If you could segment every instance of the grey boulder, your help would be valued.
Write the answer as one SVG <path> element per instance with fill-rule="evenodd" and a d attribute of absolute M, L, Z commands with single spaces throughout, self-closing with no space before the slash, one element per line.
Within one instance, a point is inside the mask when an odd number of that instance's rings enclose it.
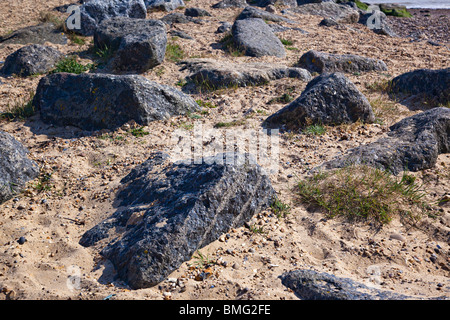
<path fill-rule="evenodd" d="M 142 19 L 146 19 L 147 11 L 143 0 L 91 0 L 87 1 L 84 1 L 80 8 L 80 29 L 72 30 L 85 36 L 92 36 L 96 28 L 102 21 L 116 17 L 125 17 Z M 68 20 L 66 20 L 67 25 Z"/>
<path fill-rule="evenodd" d="M 415 297 L 403 295 L 390 291 L 376 289 L 350 279 L 338 277 L 334 275 L 326 273 L 320 273 L 316 271 L 300 269 L 284 273 L 281 277 L 282 284 L 289 288 L 302 300 L 399 300 L 416 299 Z"/>
<path fill-rule="evenodd" d="M 98 224 L 84 234 L 80 241 L 82 246 L 92 246 L 101 240 L 108 242 L 100 253 L 114 264 L 119 277 L 134 289 L 152 287 L 165 279 L 170 273 L 179 268 L 182 263 L 190 259 L 196 251 L 216 240 L 231 228 L 241 227 L 256 214 L 269 207 L 275 194 L 268 177 L 262 168 L 251 160 L 248 155 L 239 153 L 219 154 L 214 157 L 204 159 L 203 164 L 194 164 L 182 162 L 171 163 L 166 154 L 156 153 L 122 180 L 123 187 L 116 197 L 122 210 L 117 211 L 112 217 Z"/>
<path fill-rule="evenodd" d="M 114 129 L 132 120 L 141 125 L 146 125 L 155 120 L 164 120 L 173 116 L 198 111 L 200 108 L 192 98 L 169 86 L 158 84 L 138 75 L 83 74 L 79 75 L 64 73 L 57 73 L 45 77 L 40 80 L 32 103 L 40 113 L 43 122 L 61 126 L 71 125 L 85 130 Z"/>
<path fill-rule="evenodd" d="M 144 0 L 147 8 L 148 9 L 168 11 L 172 11 L 176 9 L 181 6 L 185 6 L 184 2 L 181 0 Z"/>
<path fill-rule="evenodd" d="M 97 50 L 110 50 L 112 56 L 109 62 L 109 67 L 115 72 L 133 72 L 142 73 L 162 63 L 164 60 L 167 42 L 167 36 L 165 24 L 159 20 L 143 19 L 136 19 L 124 17 L 117 17 L 103 21 L 95 31 L 94 36 L 94 44 Z"/>
<path fill-rule="evenodd" d="M 218 9 L 233 8 L 244 8 L 249 5 L 248 4 L 246 0 L 224 0 L 212 5 L 212 8 Z"/>
<path fill-rule="evenodd" d="M 309 72 L 303 69 L 276 64 L 260 63 L 247 63 L 241 64 L 227 63 L 211 59 L 192 59 L 181 62 L 183 70 L 188 69 L 191 73 L 186 80 L 193 82 L 198 86 L 203 88 L 212 90 L 229 87 L 243 87 L 251 85 L 260 85 L 265 84 L 272 80 L 284 78 L 295 78 L 304 81 L 308 81 L 312 78 Z"/>
<path fill-rule="evenodd" d="M 397 174 L 405 170 L 416 171 L 433 168 L 439 155 L 450 152 L 450 108 L 441 107 L 432 109 L 404 119 L 390 127 L 390 131 L 387 136 L 367 145 L 363 145 L 349 151 L 347 154 L 325 163 L 317 169 L 327 169 L 340 168 L 352 165 L 367 165 Z"/>
<path fill-rule="evenodd" d="M 32 44 L 39 44 L 43 45 L 47 42 L 58 44 L 67 44 L 68 40 L 67 36 L 62 32 L 56 28 L 54 24 L 50 23 L 45 23 L 34 26 L 26 27 L 15 31 L 3 37 L 0 37 L 0 45 L 13 44 L 21 44 L 25 45 Z"/>
<path fill-rule="evenodd" d="M 237 20 L 241 20 L 251 18 L 258 18 L 262 19 L 266 21 L 281 22 L 295 23 L 295 21 L 286 18 L 260 9 L 249 6 L 247 6 L 239 15 L 236 19 Z"/>
<path fill-rule="evenodd" d="M 344 123 L 351 123 L 360 120 L 367 123 L 373 122 L 375 117 L 370 104 L 366 97 L 362 94 L 352 82 L 341 73 L 333 73 L 331 74 L 323 74 L 317 77 L 308 83 L 305 89 L 298 98 L 265 120 L 263 126 L 270 128 L 279 128 L 291 130 L 296 130 L 306 126 L 306 124 L 315 124 L 336 125 Z"/>
<path fill-rule="evenodd" d="M 25 77 L 38 74 L 44 74 L 52 70 L 59 60 L 63 58 L 63 54 L 57 50 L 50 47 L 37 44 L 25 46 L 8 56 L 5 60 L 5 62 L 0 72 L 3 76 L 10 76 L 14 75 L 22 77 Z"/>
<path fill-rule="evenodd" d="M 280 40 L 273 32 L 269 25 L 259 18 L 249 18 L 242 20 L 236 20 L 232 28 L 233 42 L 237 48 L 244 51 L 247 56 L 259 57 L 264 56 L 273 56 L 281 58 L 285 58 L 286 54 L 284 47 Z"/>
<path fill-rule="evenodd" d="M 36 163 L 28 158 L 28 150 L 12 136 L 6 132 L 0 131 L 0 204 L 10 199 L 20 192 L 27 182 L 37 177 L 40 172 Z"/>
<path fill-rule="evenodd" d="M 350 54 L 342 55 L 332 54 L 311 50 L 301 56 L 298 63 L 298 67 L 304 68 L 312 72 L 316 72 L 320 73 L 327 72 L 343 72 L 350 73 L 376 71 L 387 71 L 387 66 L 382 60 L 369 58 Z"/>
<path fill-rule="evenodd" d="M 306 15 L 318 15 L 324 18 L 333 18 L 338 22 L 347 24 L 358 23 L 360 16 L 358 11 L 353 9 L 349 6 L 337 4 L 331 1 L 326 2 L 304 4 L 294 8 L 290 9 L 293 12 Z"/>
<path fill-rule="evenodd" d="M 450 68 L 435 70 L 427 69 L 422 69 L 416 70 L 402 74 L 394 78 L 391 83 L 392 92 L 396 94 L 401 93 L 407 95 L 411 100 L 415 100 L 419 102 L 421 106 L 426 106 L 427 108 L 436 107 L 440 105 L 449 106 L 450 102 Z"/>

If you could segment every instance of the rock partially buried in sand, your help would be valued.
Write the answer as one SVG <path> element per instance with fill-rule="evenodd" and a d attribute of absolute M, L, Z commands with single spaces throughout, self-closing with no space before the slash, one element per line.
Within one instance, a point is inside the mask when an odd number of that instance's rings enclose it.
<path fill-rule="evenodd" d="M 214 90 L 229 87 L 242 87 L 250 85 L 261 85 L 267 83 L 272 80 L 289 77 L 299 79 L 303 81 L 309 81 L 312 77 L 308 71 L 300 68 L 288 67 L 282 65 L 262 63 L 251 63 L 239 64 L 227 63 L 210 59 L 193 59 L 180 62 L 183 66 L 182 70 L 187 69 L 192 73 L 186 78 L 197 86 L 206 89 Z"/>
<path fill-rule="evenodd" d="M 385 63 L 378 59 L 374 59 L 350 54 L 342 55 L 332 54 L 311 50 L 301 56 L 298 63 L 298 67 L 304 68 L 312 72 L 316 72 L 320 73 L 327 72 L 344 72 L 349 73 L 375 71 L 387 71 L 387 67 Z"/>
<path fill-rule="evenodd" d="M 295 292 L 296 295 L 302 300 L 400 300 L 415 299 L 414 297 L 398 294 L 394 292 L 375 289 L 354 281 L 348 278 L 342 278 L 326 273 L 320 273 L 313 270 L 294 270 L 283 274 L 280 278 L 283 284 Z"/>
<path fill-rule="evenodd" d="M 25 45 L 32 44 L 39 44 L 43 45 L 47 42 L 58 44 L 63 44 L 63 45 L 68 43 L 68 39 L 65 34 L 56 28 L 54 24 L 50 23 L 45 23 L 40 25 L 32 26 L 28 27 L 17 30 L 3 37 L 0 37 L 0 45 L 13 44 L 21 44 Z"/>
<path fill-rule="evenodd" d="M 110 50 L 112 56 L 109 63 L 111 69 L 115 72 L 133 72 L 142 73 L 162 63 L 164 60 L 167 42 L 167 36 L 165 24 L 159 20 L 143 19 L 136 19 L 124 17 L 116 17 L 102 22 L 95 31 L 94 36 L 94 44 L 97 50 Z"/>
<path fill-rule="evenodd" d="M 0 204 L 10 199 L 15 195 L 20 192 L 27 182 L 37 177 L 40 172 L 36 163 L 28 158 L 28 150 L 12 136 L 6 132 L 0 131 Z"/>
<path fill-rule="evenodd" d="M 40 113 L 43 122 L 61 126 L 71 125 L 85 130 L 114 129 L 132 120 L 141 125 L 148 125 L 151 121 L 167 119 L 174 115 L 185 114 L 201 110 L 199 106 L 192 98 L 169 86 L 159 84 L 137 75 L 83 74 L 79 75 L 64 73 L 57 73 L 45 77 L 40 80 L 32 103 Z"/>
<path fill-rule="evenodd" d="M 347 154 L 343 156 L 325 163 L 317 169 L 328 169 L 345 167 L 351 165 L 367 165 L 390 171 L 395 174 L 397 174 L 405 170 L 416 171 L 427 169 L 434 167 L 439 154 L 450 152 L 450 109 L 442 107 L 429 110 L 404 119 L 390 127 L 390 131 L 386 137 L 380 139 L 375 142 L 352 149 Z"/>
<path fill-rule="evenodd" d="M 259 18 L 265 20 L 263 21 L 284 22 L 291 23 L 295 23 L 295 21 L 286 18 L 266 11 L 259 9 L 253 7 L 247 6 L 239 15 L 236 19 L 237 20 L 241 20 L 251 18 Z"/>
<path fill-rule="evenodd" d="M 117 197 L 123 210 L 115 213 L 113 217 L 99 224 L 84 234 L 79 244 L 89 247 L 116 230 L 123 229 L 123 233 L 113 235 L 113 240 L 100 252 L 104 257 L 112 261 L 120 278 L 128 283 L 134 289 L 151 287 L 162 281 L 185 261 L 189 260 L 196 251 L 216 240 L 231 228 L 241 227 L 251 219 L 253 215 L 270 206 L 275 195 L 269 179 L 262 168 L 253 162 L 248 155 L 236 153 L 222 154 L 209 158 L 205 158 L 203 164 L 170 163 L 166 154 L 156 153 L 122 180 L 123 188 Z"/>
<path fill-rule="evenodd" d="M 144 0 L 147 9 L 154 10 L 172 11 L 178 8 L 179 7 L 184 7 L 185 5 L 183 1 L 184 0 Z"/>
<path fill-rule="evenodd" d="M 212 8 L 218 9 L 233 8 L 243 8 L 247 6 L 248 6 L 248 4 L 246 0 L 223 0 L 213 5 Z"/>
<path fill-rule="evenodd" d="M 316 3 L 310 3 L 301 5 L 295 8 L 289 9 L 296 13 L 307 15 L 317 15 L 321 16 L 325 18 L 331 18 L 335 19 L 338 23 L 347 23 L 349 24 L 358 22 L 359 18 L 359 11 L 355 10 L 348 6 L 344 5 L 337 4 L 331 1 L 326 2 Z"/>
<path fill-rule="evenodd" d="M 392 80 L 391 87 L 393 93 L 402 93 L 408 96 L 413 100 L 418 100 L 421 106 L 428 108 L 436 107 L 440 105 L 446 106 L 450 106 L 450 68 L 437 70 L 421 69 L 405 73 L 396 77 Z"/>
<path fill-rule="evenodd" d="M 354 84 L 341 73 L 334 73 L 330 74 L 323 74 L 310 81 L 299 98 L 269 117 L 264 121 L 263 126 L 270 128 L 282 128 L 290 130 L 296 130 L 306 126 L 306 124 L 315 124 L 336 125 L 344 123 L 352 123 L 359 120 L 369 123 L 373 122 L 375 118 L 370 104 L 366 97 L 360 92 Z"/>
<path fill-rule="evenodd" d="M 15 76 L 25 77 L 38 74 L 44 74 L 52 70 L 58 61 L 63 58 L 63 54 L 57 50 L 50 47 L 36 44 L 33 45 L 25 46 L 8 56 L 0 72 L 0 74 L 7 76 L 17 75 Z"/>
<path fill-rule="evenodd" d="M 232 28 L 233 41 L 237 49 L 244 51 L 245 55 L 254 57 L 271 56 L 282 58 L 286 57 L 286 53 L 283 45 L 278 37 L 273 32 L 269 25 L 259 18 L 248 18 L 243 20 L 236 20 Z"/>

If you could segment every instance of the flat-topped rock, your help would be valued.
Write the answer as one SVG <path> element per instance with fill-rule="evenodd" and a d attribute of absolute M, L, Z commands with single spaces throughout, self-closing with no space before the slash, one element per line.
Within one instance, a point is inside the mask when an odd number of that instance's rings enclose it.
<path fill-rule="evenodd" d="M 296 13 L 307 15 L 317 15 L 321 16 L 325 18 L 331 18 L 335 19 L 338 23 L 345 23 L 349 24 L 358 22 L 359 18 L 359 11 L 355 10 L 348 6 L 344 5 L 337 4 L 331 1 L 326 2 L 316 3 L 310 3 L 301 5 L 295 8 L 289 9 Z"/>
<path fill-rule="evenodd" d="M 351 54 L 347 54 L 343 55 L 333 54 L 311 50 L 301 56 L 298 63 L 298 67 L 304 68 L 312 72 L 316 72 L 320 73 L 327 72 L 344 72 L 349 73 L 375 71 L 387 71 L 388 69 L 386 65 L 382 60 L 369 58 Z"/>
<path fill-rule="evenodd" d="M 78 75 L 63 73 L 57 73 L 45 77 L 40 80 L 33 102 L 35 107 L 40 113 L 43 122 L 61 126 L 71 125 L 85 130 L 114 129 L 132 120 L 141 125 L 148 125 L 151 121 L 167 119 L 174 115 L 179 115 L 197 111 L 201 109 L 192 98 L 169 86 L 159 84 L 137 75 L 84 74 Z"/>
<path fill-rule="evenodd" d="M 256 63 L 249 63 L 241 64 L 227 63 L 211 59 L 192 59 L 181 62 L 183 69 L 188 69 L 191 73 L 186 79 L 193 82 L 198 86 L 205 88 L 209 88 L 213 90 L 221 88 L 232 87 L 241 87 L 251 85 L 259 85 L 267 83 L 272 80 L 284 78 L 288 77 L 302 80 L 303 81 L 309 81 L 312 77 L 308 71 L 300 68 L 290 67 L 278 64 Z"/>

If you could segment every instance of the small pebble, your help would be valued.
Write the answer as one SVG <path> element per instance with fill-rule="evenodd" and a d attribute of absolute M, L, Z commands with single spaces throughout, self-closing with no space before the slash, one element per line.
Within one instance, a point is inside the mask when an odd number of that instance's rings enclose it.
<path fill-rule="evenodd" d="M 25 237 L 24 238 L 23 236 L 19 238 L 17 242 L 21 245 L 22 245 L 27 241 Z"/>

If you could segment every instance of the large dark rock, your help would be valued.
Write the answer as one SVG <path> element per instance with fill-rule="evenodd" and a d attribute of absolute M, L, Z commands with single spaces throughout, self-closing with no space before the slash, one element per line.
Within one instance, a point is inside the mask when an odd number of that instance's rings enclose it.
<path fill-rule="evenodd" d="M 441 104 L 445 106 L 450 106 L 450 68 L 435 70 L 425 69 L 421 69 L 409 72 L 398 76 L 393 79 L 391 87 L 393 93 L 402 93 L 408 96 L 413 100 L 420 102 L 422 106 L 426 106 L 427 108 L 439 106 Z"/>
<path fill-rule="evenodd" d="M 263 126 L 270 128 L 280 128 L 294 130 L 301 128 L 308 124 L 315 124 L 336 125 L 344 123 L 351 123 L 360 120 L 369 123 L 374 121 L 375 117 L 370 104 L 366 97 L 358 90 L 354 84 L 341 73 L 334 73 L 332 74 L 323 74 L 310 81 L 301 95 L 301 96 L 265 120 Z"/>
<path fill-rule="evenodd" d="M 146 125 L 152 121 L 168 119 L 172 116 L 198 111 L 200 108 L 192 98 L 169 86 L 158 84 L 138 75 L 83 74 L 79 75 L 64 73 L 57 73 L 45 77 L 40 80 L 33 102 L 36 109 L 40 111 L 41 118 L 45 122 L 60 126 L 71 125 L 87 130 L 97 130 L 105 128 L 114 129 L 131 120 L 135 121 L 141 125 Z"/>
<path fill-rule="evenodd" d="M 325 18 L 331 18 L 335 19 L 338 23 L 347 23 L 349 24 L 358 22 L 359 18 L 359 12 L 351 7 L 344 5 L 337 4 L 331 1 L 326 2 L 304 4 L 299 6 L 295 8 L 289 9 L 296 13 L 307 15 L 317 15 L 321 16 Z"/>
<path fill-rule="evenodd" d="M 249 5 L 248 4 L 246 0 L 224 0 L 212 5 L 212 8 L 218 9 L 231 8 L 244 8 Z"/>
<path fill-rule="evenodd" d="M 13 44 L 21 44 L 25 45 L 30 44 L 39 44 L 43 45 L 47 42 L 58 44 L 63 44 L 63 45 L 68 43 L 68 39 L 64 33 L 59 30 L 51 23 L 45 23 L 40 25 L 32 26 L 28 27 L 17 30 L 7 35 L 0 38 L 0 45 Z"/>
<path fill-rule="evenodd" d="M 273 56 L 281 58 L 285 58 L 286 54 L 284 47 L 280 40 L 273 32 L 269 25 L 259 18 L 250 18 L 242 20 L 236 20 L 232 28 L 233 41 L 236 47 L 244 51 L 247 56 L 259 57 L 264 56 Z"/>
<path fill-rule="evenodd" d="M 304 68 L 312 72 L 316 72 L 320 73 L 327 72 L 344 72 L 349 73 L 375 71 L 387 71 L 387 66 L 383 61 L 350 54 L 342 55 L 332 54 L 311 50 L 301 56 L 298 63 L 298 67 Z"/>
<path fill-rule="evenodd" d="M 181 6 L 185 6 L 183 0 L 144 0 L 146 5 L 147 9 L 154 10 L 172 11 L 176 9 Z"/>
<path fill-rule="evenodd" d="M 143 0 L 90 0 L 84 2 L 80 8 L 80 19 L 81 17 L 80 25 L 81 29 L 72 30 L 85 36 L 92 36 L 95 30 L 102 21 L 116 17 L 125 17 L 141 19 L 145 19 L 147 14 L 146 7 Z"/>
<path fill-rule="evenodd" d="M 251 85 L 260 85 L 265 84 L 272 80 L 284 78 L 295 78 L 304 81 L 311 81 L 311 74 L 306 70 L 299 68 L 291 67 L 287 67 L 283 65 L 263 63 L 251 63 L 239 64 L 227 63 L 211 59 L 192 59 L 181 62 L 183 66 L 182 70 L 187 69 L 192 73 L 186 79 L 193 82 L 204 89 L 214 90 L 229 87 L 241 87 Z"/>
<path fill-rule="evenodd" d="M 236 19 L 237 20 L 241 20 L 251 18 L 258 18 L 262 19 L 266 21 L 281 22 L 295 23 L 295 21 L 286 18 L 260 9 L 249 6 L 247 6 L 239 15 Z"/>
<path fill-rule="evenodd" d="M 186 8 L 185 13 L 183 13 L 187 16 L 194 17 L 200 17 L 211 16 L 211 14 L 206 10 L 199 8 Z"/>
<path fill-rule="evenodd" d="M 111 69 L 116 72 L 133 72 L 142 73 L 162 63 L 164 60 L 167 42 L 167 37 L 165 24 L 159 20 L 141 19 L 136 19 L 124 17 L 118 17 L 103 21 L 95 31 L 94 38 L 94 44 L 97 49 L 103 50 L 108 49 L 112 54 L 110 65 Z"/>
<path fill-rule="evenodd" d="M 56 64 L 63 56 L 59 51 L 50 47 L 36 44 L 33 45 L 25 46 L 8 56 L 0 72 L 3 76 L 10 76 L 14 75 L 24 77 L 37 74 L 43 74 L 48 72 L 53 69 Z"/>
<path fill-rule="evenodd" d="M 21 191 L 27 182 L 37 177 L 40 172 L 36 163 L 28 158 L 28 150 L 12 136 L 6 132 L 0 131 L 0 204 L 8 200 Z"/>
<path fill-rule="evenodd" d="M 394 292 L 381 290 L 370 287 L 347 278 L 342 278 L 326 273 L 320 273 L 313 270 L 300 270 L 285 272 L 281 277 L 282 284 L 294 291 L 297 296 L 302 300 L 398 300 L 417 299 L 414 297 L 398 294 Z"/>
<path fill-rule="evenodd" d="M 120 278 L 128 283 L 133 289 L 151 287 L 164 280 L 170 273 L 179 268 L 182 263 L 190 259 L 196 251 L 217 239 L 231 228 L 241 227 L 260 211 L 269 207 L 275 194 L 268 177 L 260 166 L 246 159 L 246 155 L 240 154 L 219 154 L 215 157 L 205 158 L 203 164 L 170 163 L 165 154 L 156 153 L 122 180 L 123 188 L 118 195 L 118 203 L 123 210 L 117 212 L 110 218 L 94 227 L 84 234 L 79 244 L 89 247 L 104 238 L 112 239 L 101 252 L 104 257 L 112 261 Z M 226 161 L 230 155 L 233 162 Z M 113 233 L 112 238 L 107 235 Z"/>
<path fill-rule="evenodd" d="M 429 110 L 404 119 L 390 127 L 390 131 L 386 137 L 381 138 L 375 142 L 352 149 L 345 155 L 325 163 L 319 167 L 325 169 L 340 168 L 352 165 L 366 165 L 371 166 L 397 174 L 405 170 L 412 171 L 417 171 L 427 169 L 434 167 L 439 154 L 450 152 L 450 109 L 442 107 Z"/>

